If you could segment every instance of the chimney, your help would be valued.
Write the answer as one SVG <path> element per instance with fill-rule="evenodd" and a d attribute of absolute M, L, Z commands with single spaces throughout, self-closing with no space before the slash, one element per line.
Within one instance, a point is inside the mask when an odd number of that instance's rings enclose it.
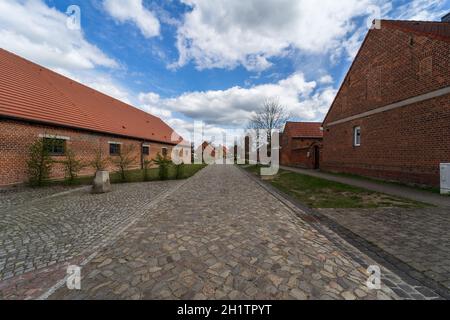
<path fill-rule="evenodd" d="M 449 13 L 442 17 L 441 20 L 443 22 L 450 22 L 450 11 Z"/>

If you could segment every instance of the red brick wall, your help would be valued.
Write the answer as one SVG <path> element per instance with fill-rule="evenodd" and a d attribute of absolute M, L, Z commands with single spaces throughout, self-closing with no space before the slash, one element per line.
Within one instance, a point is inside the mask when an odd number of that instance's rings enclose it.
<path fill-rule="evenodd" d="M 33 124 L 16 121 L 0 119 L 0 186 L 22 183 L 28 181 L 27 170 L 27 163 L 29 147 L 42 134 L 57 135 L 71 138 L 67 142 L 67 146 L 73 150 L 78 158 L 85 163 L 89 163 L 93 161 L 97 152 L 100 148 L 105 158 L 109 158 L 109 141 L 123 143 L 122 147 L 128 145 L 133 145 L 136 161 L 133 165 L 132 169 L 136 169 L 141 168 L 141 144 L 144 142 L 150 146 L 150 155 L 146 158 L 153 159 L 162 147 L 167 147 L 169 157 L 173 146 L 162 144 L 105 135 L 76 130 Z M 57 179 L 64 178 L 64 172 L 62 164 L 55 164 L 52 169 L 51 177 Z M 84 168 L 79 175 L 93 175 L 96 171 L 91 167 Z M 116 169 L 110 162 L 107 169 L 114 172 Z M 64 159 L 64 157 L 54 157 L 55 160 L 59 160 Z"/>
<path fill-rule="evenodd" d="M 371 30 L 363 46 L 343 84 L 341 89 L 326 119 L 325 124 L 409 98 L 445 87 L 450 86 L 450 46 L 448 42 L 433 40 L 427 37 L 408 34 L 401 31 L 385 28 L 379 30 Z"/>
<path fill-rule="evenodd" d="M 353 173 L 383 179 L 436 186 L 440 183 L 439 164 L 445 162 L 450 162 L 450 95 L 418 103 L 401 108 L 325 128 L 324 133 L 324 139 L 323 158 L 321 168 L 329 171 Z M 361 127 L 361 147 L 353 147 L 353 129 L 356 125 Z"/>
<path fill-rule="evenodd" d="M 344 172 L 409 183 L 414 183 L 439 186 L 439 163 L 450 162 L 450 95 L 441 97 L 337 125 L 327 126 L 331 122 L 338 120 L 409 98 L 442 88 L 450 86 L 450 46 L 448 42 L 432 40 L 426 37 L 409 34 L 393 29 L 382 28 L 370 32 L 362 49 L 355 61 L 324 123 L 324 141 L 322 169 L 337 172 Z M 353 147 L 353 130 L 354 126 L 361 126 L 362 142 L 360 147 Z"/>
<path fill-rule="evenodd" d="M 315 165 L 315 153 L 314 145 L 321 147 L 321 143 L 322 139 L 318 138 L 292 138 L 284 134 L 281 139 L 280 164 L 287 166 L 294 166 L 311 169 L 314 169 Z"/>

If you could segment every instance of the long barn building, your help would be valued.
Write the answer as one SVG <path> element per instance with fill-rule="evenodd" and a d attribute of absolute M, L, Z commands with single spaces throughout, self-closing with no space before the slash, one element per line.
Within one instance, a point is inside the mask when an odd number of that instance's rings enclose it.
<path fill-rule="evenodd" d="M 172 147 L 182 141 L 171 128 L 159 118 L 131 106 L 2 49 L 0 49 L 0 186 L 5 186 L 23 183 L 28 180 L 27 167 L 28 153 L 31 144 L 38 139 L 51 139 L 53 143 L 50 152 L 55 161 L 64 159 L 67 147 L 73 150 L 76 156 L 86 164 L 92 162 L 99 153 L 105 158 L 116 157 L 128 145 L 133 145 L 135 161 L 131 168 L 141 168 L 144 160 L 154 158 L 158 153 L 171 155 Z M 57 164 L 52 169 L 51 178 L 59 179 L 64 177 L 63 165 Z M 94 169 L 88 165 L 80 175 L 93 175 Z M 116 170 L 110 163 L 108 170 Z"/>

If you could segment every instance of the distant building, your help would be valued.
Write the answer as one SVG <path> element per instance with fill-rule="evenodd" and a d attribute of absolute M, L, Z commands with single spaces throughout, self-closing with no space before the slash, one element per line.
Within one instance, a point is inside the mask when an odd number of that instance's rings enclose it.
<path fill-rule="evenodd" d="M 280 164 L 287 166 L 293 166 L 310 169 L 319 169 L 320 165 L 320 151 L 322 147 L 323 133 L 321 129 L 321 123 L 309 122 L 287 122 L 281 137 L 280 143 L 281 147 L 280 156 Z"/>
<path fill-rule="evenodd" d="M 208 162 L 214 159 L 218 160 L 219 159 L 226 159 L 227 155 L 227 148 L 224 146 L 220 145 L 216 147 L 212 144 L 206 141 L 204 141 L 197 149 L 197 154 L 201 154 L 204 162 Z"/>
<path fill-rule="evenodd" d="M 446 21 L 438 22 L 406 21 L 380 21 L 381 28 L 374 28 L 369 31 L 323 123 L 324 131 L 322 169 L 329 171 L 349 173 L 390 180 L 429 185 L 438 187 L 440 180 L 440 163 L 450 162 L 450 22 Z"/>
<path fill-rule="evenodd" d="M 38 139 L 47 139 L 56 140 L 50 151 L 55 160 L 62 160 L 65 156 L 66 149 L 70 147 L 79 159 L 86 163 L 92 162 L 98 152 L 105 158 L 116 157 L 126 145 L 133 145 L 136 158 L 133 168 L 141 168 L 144 160 L 154 158 L 157 153 L 170 155 L 173 146 L 180 142 L 182 138 L 172 140 L 173 129 L 160 119 L 147 113 L 31 62 L 17 56 L 0 48 L 0 186 L 22 183 L 28 181 L 27 168 L 29 146 Z M 63 178 L 65 173 L 61 164 L 55 164 L 50 178 Z M 94 169 L 88 166 L 81 173 L 81 175 L 94 175 Z M 110 166 L 109 170 L 117 169 Z"/>

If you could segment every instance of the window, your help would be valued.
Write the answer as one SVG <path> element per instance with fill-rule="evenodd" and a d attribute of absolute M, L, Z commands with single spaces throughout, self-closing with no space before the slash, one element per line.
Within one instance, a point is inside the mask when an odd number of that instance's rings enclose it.
<path fill-rule="evenodd" d="M 120 155 L 121 147 L 121 145 L 117 143 L 110 143 L 110 155 L 115 156 Z"/>
<path fill-rule="evenodd" d="M 66 140 L 62 139 L 50 138 L 44 138 L 44 145 L 50 155 L 55 156 L 61 156 L 65 155 L 66 144 Z"/>
<path fill-rule="evenodd" d="M 150 153 L 150 146 L 146 146 L 145 144 L 142 148 L 142 154 L 146 156 L 148 156 Z"/>
<path fill-rule="evenodd" d="M 354 132 L 354 143 L 353 143 L 355 147 L 359 147 L 361 144 L 361 129 L 358 125 L 358 127 L 354 127 L 353 134 Z"/>
<path fill-rule="evenodd" d="M 168 153 L 168 149 L 165 147 L 163 147 L 162 150 L 162 154 L 165 158 L 166 157 Z"/>

